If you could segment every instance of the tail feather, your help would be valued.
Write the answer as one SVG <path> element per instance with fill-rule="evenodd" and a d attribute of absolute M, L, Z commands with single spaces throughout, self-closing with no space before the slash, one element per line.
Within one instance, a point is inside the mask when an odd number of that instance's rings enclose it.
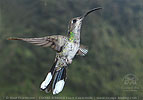
<path fill-rule="evenodd" d="M 61 68 L 58 72 L 54 73 L 56 74 L 54 78 L 54 80 L 52 84 L 52 88 L 53 94 L 57 94 L 62 91 L 63 88 L 65 83 L 66 77 L 66 68 L 62 67 L 64 68 Z"/>
<path fill-rule="evenodd" d="M 66 68 L 63 67 L 63 69 L 62 67 L 59 71 L 55 71 L 54 75 L 50 83 L 45 90 L 46 94 L 47 93 L 51 91 L 54 93 L 52 94 L 57 94 L 62 91 L 65 83 L 66 77 Z"/>
<path fill-rule="evenodd" d="M 40 90 L 45 90 L 47 87 L 51 82 L 53 75 L 54 77 L 55 68 L 57 61 L 56 59 L 53 65 L 45 79 L 42 83 L 40 88 L 42 89 Z"/>
<path fill-rule="evenodd" d="M 42 90 L 45 90 L 46 94 L 47 93 L 51 91 L 54 93 L 52 94 L 57 94 L 62 91 L 65 83 L 66 77 L 66 68 L 64 67 L 63 66 L 60 70 L 56 71 L 55 68 L 55 64 L 54 64 L 47 76 L 45 80 L 45 81 L 42 82 L 41 87 Z"/>

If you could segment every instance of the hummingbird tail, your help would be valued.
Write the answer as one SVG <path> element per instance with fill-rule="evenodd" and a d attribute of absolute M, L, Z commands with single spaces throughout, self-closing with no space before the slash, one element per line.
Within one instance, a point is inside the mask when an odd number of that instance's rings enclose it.
<path fill-rule="evenodd" d="M 61 68 L 59 71 L 55 71 L 55 72 L 53 76 L 52 80 L 49 85 L 46 89 L 45 92 L 47 92 L 47 93 L 51 91 L 54 93 L 52 94 L 56 94 L 60 93 L 63 89 L 65 83 L 66 77 L 66 68 L 65 67 Z"/>
<path fill-rule="evenodd" d="M 45 90 L 46 94 L 47 93 L 51 91 L 54 93 L 52 94 L 57 94 L 62 91 L 65 83 L 66 77 L 66 69 L 67 68 L 63 67 L 59 70 L 57 71 L 55 70 L 55 66 L 57 61 L 56 61 L 48 74 L 46 78 L 42 83 L 41 86 L 41 90 Z"/>

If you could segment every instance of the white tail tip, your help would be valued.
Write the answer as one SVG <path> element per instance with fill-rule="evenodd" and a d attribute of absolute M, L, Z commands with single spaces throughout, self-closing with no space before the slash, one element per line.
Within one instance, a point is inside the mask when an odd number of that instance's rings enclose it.
<path fill-rule="evenodd" d="M 57 82 L 55 86 L 55 89 L 53 90 L 53 94 L 57 94 L 62 91 L 64 86 L 65 82 L 64 80 L 61 80 Z"/>
<path fill-rule="evenodd" d="M 42 83 L 41 85 L 41 89 L 44 89 L 42 90 L 46 89 L 46 88 L 50 82 L 52 78 L 52 76 L 51 72 L 49 73 L 48 74 L 46 78 Z"/>

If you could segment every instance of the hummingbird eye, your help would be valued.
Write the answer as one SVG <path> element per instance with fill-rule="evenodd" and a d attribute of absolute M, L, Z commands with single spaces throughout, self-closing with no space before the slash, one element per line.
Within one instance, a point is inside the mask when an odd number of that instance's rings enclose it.
<path fill-rule="evenodd" d="M 77 20 L 75 18 L 72 22 L 72 23 L 76 23 Z"/>

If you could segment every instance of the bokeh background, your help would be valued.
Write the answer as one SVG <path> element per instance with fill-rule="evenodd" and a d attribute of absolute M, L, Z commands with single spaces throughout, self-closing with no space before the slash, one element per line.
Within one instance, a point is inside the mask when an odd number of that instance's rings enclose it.
<path fill-rule="evenodd" d="M 69 21 L 71 18 L 79 16 L 90 9 L 101 6 L 105 9 L 92 13 L 83 21 L 81 32 L 81 44 L 88 46 L 89 50 L 88 54 L 84 57 L 75 57 L 72 64 L 68 67 L 68 78 L 65 85 L 64 89 L 60 94 L 55 96 L 64 97 L 95 97 L 94 99 L 98 99 L 96 97 L 117 97 L 119 96 L 136 97 L 140 100 L 143 94 L 143 0 L 0 0 L 0 97 L 4 99 L 7 96 L 31 96 L 35 97 L 44 96 L 52 96 L 52 94 L 47 94 L 39 89 L 40 85 L 44 79 L 53 63 L 55 55 L 55 52 L 48 48 L 42 48 L 34 45 L 19 41 L 11 41 L 5 40 L 9 37 L 41 37 L 49 35 L 53 35 L 57 34 L 66 35 Z M 125 84 L 125 82 L 128 78 L 131 82 Z M 134 84 L 130 83 L 133 81 L 137 82 Z M 124 78 L 127 76 L 131 76 L 126 79 Z M 134 78 L 132 81 L 132 77 Z"/>

